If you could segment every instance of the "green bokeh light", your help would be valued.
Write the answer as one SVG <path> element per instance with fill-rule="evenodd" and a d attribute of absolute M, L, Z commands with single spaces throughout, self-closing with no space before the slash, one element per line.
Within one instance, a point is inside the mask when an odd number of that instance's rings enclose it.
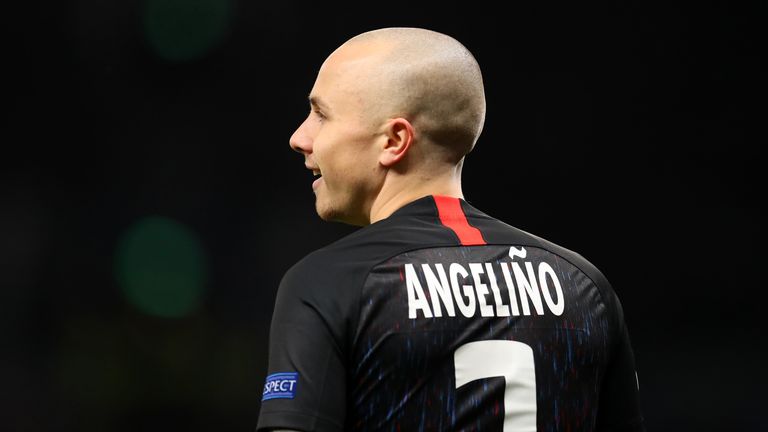
<path fill-rule="evenodd" d="M 232 5 L 231 0 L 146 0 L 143 17 L 145 35 L 149 43 L 159 56 L 169 61 L 181 61 L 190 60 L 202 57 L 218 42 L 222 39 L 228 27 L 232 11 Z"/>
<path fill-rule="evenodd" d="M 143 312 L 153 315 L 165 317 L 182 317 L 192 312 L 199 306 L 207 273 L 206 261 L 203 250 L 195 234 L 178 222 L 162 217 L 148 217 L 138 222 L 125 233 L 118 245 L 115 263 L 116 278 L 127 300 Z"/>

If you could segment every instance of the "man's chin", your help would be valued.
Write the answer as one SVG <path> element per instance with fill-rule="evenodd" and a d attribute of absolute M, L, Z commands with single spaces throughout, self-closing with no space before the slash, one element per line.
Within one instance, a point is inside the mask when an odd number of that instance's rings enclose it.
<path fill-rule="evenodd" d="M 317 199 L 316 202 L 316 211 L 318 215 L 323 221 L 330 222 L 337 222 L 357 226 L 363 226 L 367 224 L 363 221 L 358 220 L 346 212 L 342 211 L 336 207 L 324 203 Z"/>
<path fill-rule="evenodd" d="M 324 221 L 327 222 L 332 222 L 336 221 L 332 215 L 330 213 L 318 210 L 317 211 L 318 216 Z"/>
<path fill-rule="evenodd" d="M 321 199 L 317 196 L 315 205 L 318 216 L 324 221 L 329 222 L 337 221 L 338 217 L 338 212 L 334 210 L 332 206 L 328 205 L 327 203 L 321 202 Z"/>

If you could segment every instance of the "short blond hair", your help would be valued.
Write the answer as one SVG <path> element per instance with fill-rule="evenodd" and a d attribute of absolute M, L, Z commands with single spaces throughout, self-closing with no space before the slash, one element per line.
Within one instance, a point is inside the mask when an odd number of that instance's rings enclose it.
<path fill-rule="evenodd" d="M 375 102 L 382 105 L 382 114 L 390 116 L 403 116 L 412 122 L 420 137 L 446 150 L 449 157 L 456 163 L 473 149 L 484 125 L 486 106 L 481 70 L 475 58 L 465 46 L 450 36 L 426 29 L 404 28 L 384 28 L 363 33 L 348 40 L 344 45 L 376 41 L 382 41 L 392 46 L 381 58 L 381 70 L 377 74 L 378 97 Z"/>

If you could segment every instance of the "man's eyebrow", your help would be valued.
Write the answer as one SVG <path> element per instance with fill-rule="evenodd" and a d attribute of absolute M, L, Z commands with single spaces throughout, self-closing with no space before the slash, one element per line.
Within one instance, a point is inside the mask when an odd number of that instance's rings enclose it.
<path fill-rule="evenodd" d="M 312 106 L 321 108 L 325 110 L 329 109 L 328 105 L 323 102 L 319 97 L 310 95 L 308 98 L 310 103 Z"/>

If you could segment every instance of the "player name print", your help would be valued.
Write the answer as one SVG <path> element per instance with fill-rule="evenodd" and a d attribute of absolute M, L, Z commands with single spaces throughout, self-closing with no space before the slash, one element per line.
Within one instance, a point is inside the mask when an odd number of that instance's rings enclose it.
<path fill-rule="evenodd" d="M 559 317 L 564 311 L 565 303 L 561 282 L 552 266 L 544 261 L 536 263 L 524 261 L 527 255 L 524 248 L 510 247 L 509 254 L 510 261 L 460 264 L 455 262 L 451 263 L 405 264 L 405 282 L 408 299 L 408 317 L 412 319 L 423 318 L 464 316 L 501 317 L 527 315 L 544 315 L 546 310 Z"/>

